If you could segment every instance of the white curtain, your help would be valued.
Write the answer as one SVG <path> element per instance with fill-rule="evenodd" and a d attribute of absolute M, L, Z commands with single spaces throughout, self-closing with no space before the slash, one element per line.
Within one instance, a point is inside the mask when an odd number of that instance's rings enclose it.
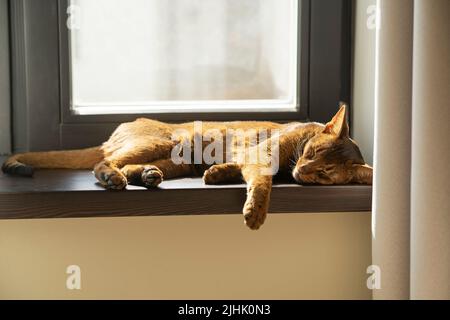
<path fill-rule="evenodd" d="M 374 299 L 450 299 L 450 85 L 450 0 L 379 0 L 380 25 L 377 31 L 377 58 L 375 132 L 375 167 L 373 217 L 373 264 L 381 268 L 381 289 L 374 290 Z"/>
<path fill-rule="evenodd" d="M 9 65 L 9 57 L 8 12 L 7 0 L 0 0 L 0 155 L 9 153 L 11 148 L 10 123 L 10 88 Z"/>

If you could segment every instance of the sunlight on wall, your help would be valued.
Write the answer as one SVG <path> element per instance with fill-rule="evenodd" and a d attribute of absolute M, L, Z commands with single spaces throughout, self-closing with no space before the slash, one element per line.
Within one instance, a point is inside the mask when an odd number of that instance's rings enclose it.
<path fill-rule="evenodd" d="M 370 23 L 374 21 L 373 16 L 374 12 L 373 9 L 377 2 L 376 0 L 357 0 L 355 3 L 355 19 L 354 52 L 353 81 L 353 99 L 352 130 L 354 136 L 360 147 L 364 157 L 367 163 L 373 164 L 374 127 L 375 89 L 375 58 L 376 30 Z"/>

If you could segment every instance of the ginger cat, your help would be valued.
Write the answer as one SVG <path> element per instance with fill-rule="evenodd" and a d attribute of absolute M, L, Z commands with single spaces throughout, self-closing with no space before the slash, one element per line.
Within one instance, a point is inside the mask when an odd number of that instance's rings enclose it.
<path fill-rule="evenodd" d="M 122 190 L 129 184 L 144 186 L 148 188 L 156 187 L 164 180 L 178 177 L 203 175 L 205 184 L 235 183 L 244 180 L 247 184 L 247 198 L 243 210 L 246 225 L 256 231 L 264 222 L 268 211 L 273 173 L 290 174 L 299 184 L 372 184 L 372 168 L 366 164 L 357 145 L 349 136 L 349 127 L 346 119 L 347 107 L 342 103 L 340 110 L 328 124 L 310 123 L 295 123 L 281 124 L 269 122 L 207 122 L 202 124 L 202 132 L 195 131 L 193 123 L 169 124 L 147 119 L 138 119 L 133 122 L 121 124 L 102 146 L 80 150 L 23 153 L 12 156 L 3 164 L 2 169 L 4 173 L 28 176 L 33 175 L 33 168 L 57 169 L 94 169 L 94 173 L 101 185 L 108 189 Z M 271 171 L 274 163 L 259 161 L 253 162 L 237 161 L 243 142 L 232 141 L 232 149 L 222 150 L 228 162 L 211 165 L 204 162 L 176 164 L 173 160 L 174 148 L 181 145 L 192 146 L 199 138 L 203 147 L 207 147 L 216 139 L 202 136 L 206 130 L 215 130 L 225 137 L 226 130 L 279 130 L 277 134 L 260 139 L 256 145 L 249 145 L 248 138 L 244 144 L 248 155 L 256 153 L 258 146 L 271 155 L 276 154 L 278 171 Z M 176 130 L 183 130 L 188 133 L 177 140 L 172 139 Z M 183 154 L 183 158 L 191 158 L 192 154 Z M 277 138 L 277 144 L 271 144 Z"/>

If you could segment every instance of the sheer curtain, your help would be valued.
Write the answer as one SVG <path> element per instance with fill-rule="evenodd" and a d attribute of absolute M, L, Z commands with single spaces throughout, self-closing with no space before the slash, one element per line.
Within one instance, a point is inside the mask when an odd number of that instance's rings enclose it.
<path fill-rule="evenodd" d="M 7 0 L 0 0 L 0 155 L 10 153 L 11 149 L 10 123 L 10 89 L 9 66 L 9 51 L 8 18 L 8 7 Z"/>
<path fill-rule="evenodd" d="M 450 299 L 450 125 L 450 0 L 379 0 L 381 22 L 377 34 L 377 54 L 375 136 L 375 168 L 373 218 L 373 263 L 381 268 L 381 289 L 374 291 L 374 299 Z"/>

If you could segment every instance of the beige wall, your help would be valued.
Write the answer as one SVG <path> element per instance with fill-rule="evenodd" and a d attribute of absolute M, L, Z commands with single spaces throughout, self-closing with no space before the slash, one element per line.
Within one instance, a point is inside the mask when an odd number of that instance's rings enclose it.
<path fill-rule="evenodd" d="M 265 299 L 313 299 L 322 298 L 371 299 L 371 293 L 366 287 L 366 269 L 371 263 L 370 213 L 352 213 L 348 214 L 305 214 L 271 215 L 263 229 L 255 233 L 247 230 L 240 215 L 213 216 L 123 218 L 43 220 L 23 221 L 0 221 L 0 299 L 19 298 L 119 298 L 198 299 L 202 298 Z M 70 291 L 66 289 L 66 267 L 73 264 L 80 265 L 82 274 L 82 291 Z"/>

